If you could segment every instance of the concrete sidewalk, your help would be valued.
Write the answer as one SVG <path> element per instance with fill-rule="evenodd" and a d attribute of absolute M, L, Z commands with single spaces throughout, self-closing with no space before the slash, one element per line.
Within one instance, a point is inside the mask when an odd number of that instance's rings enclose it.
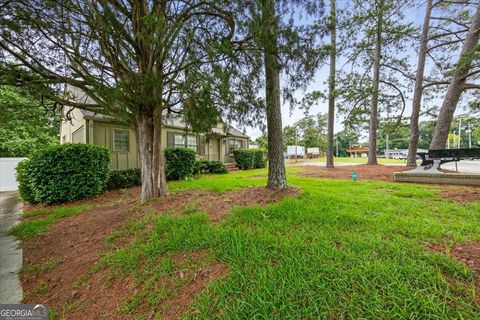
<path fill-rule="evenodd" d="M 7 235 L 8 230 L 19 221 L 22 211 L 22 205 L 18 199 L 17 192 L 0 192 L 0 304 L 10 304 L 21 303 L 23 295 L 18 273 L 22 265 L 22 251 L 20 247 L 20 242 L 15 237 Z"/>

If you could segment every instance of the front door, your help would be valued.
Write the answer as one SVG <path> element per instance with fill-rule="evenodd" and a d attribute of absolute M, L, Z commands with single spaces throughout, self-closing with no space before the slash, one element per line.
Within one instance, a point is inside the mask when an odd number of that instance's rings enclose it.
<path fill-rule="evenodd" d="M 217 137 L 210 137 L 209 142 L 209 147 L 207 155 L 208 156 L 208 160 L 212 161 L 216 161 L 220 160 L 220 148 L 219 150 L 220 139 Z"/>

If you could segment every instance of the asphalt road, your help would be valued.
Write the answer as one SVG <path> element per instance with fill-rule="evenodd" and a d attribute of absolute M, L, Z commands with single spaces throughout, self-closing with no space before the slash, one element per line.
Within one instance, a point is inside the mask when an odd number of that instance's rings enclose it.
<path fill-rule="evenodd" d="M 480 160 L 473 160 L 471 161 L 465 160 L 457 162 L 458 170 L 458 171 L 462 173 L 479 173 L 480 175 Z M 452 162 L 451 163 L 447 163 L 442 165 L 442 168 L 445 169 L 451 170 L 455 170 L 455 164 L 456 163 Z"/>
<path fill-rule="evenodd" d="M 22 204 L 18 200 L 17 192 L 0 192 L 0 304 L 12 304 L 21 303 L 23 296 L 22 288 L 19 280 L 18 273 L 22 265 L 22 252 L 19 241 L 15 237 L 7 235 L 8 230 L 20 220 Z"/>

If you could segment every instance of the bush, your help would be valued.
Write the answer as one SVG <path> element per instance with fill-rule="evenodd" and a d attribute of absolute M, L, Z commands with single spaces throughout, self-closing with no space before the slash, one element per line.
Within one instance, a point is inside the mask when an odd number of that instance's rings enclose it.
<path fill-rule="evenodd" d="M 200 174 L 209 173 L 209 171 L 210 161 L 206 160 L 197 160 L 195 164 L 194 172 L 192 173 L 196 174 Z"/>
<path fill-rule="evenodd" d="M 256 168 L 265 168 L 266 166 L 266 160 L 263 151 L 258 149 L 251 149 L 253 150 L 249 150 L 253 153 L 253 167 Z"/>
<path fill-rule="evenodd" d="M 16 176 L 19 186 L 18 188 L 21 199 L 25 202 L 36 203 L 30 180 L 28 177 L 27 171 L 30 165 L 30 159 L 25 159 L 18 163 L 16 170 Z"/>
<path fill-rule="evenodd" d="M 195 164 L 196 152 L 192 149 L 181 147 L 169 147 L 164 150 L 166 161 L 166 176 L 168 180 L 178 180 L 185 179 L 189 177 L 193 174 L 195 168 Z"/>
<path fill-rule="evenodd" d="M 25 198 L 31 201 L 49 204 L 54 204 L 73 201 L 90 197 L 100 193 L 106 189 L 110 171 L 109 170 L 110 157 L 108 149 L 100 146 L 84 144 L 66 144 L 47 148 L 35 153 L 27 163 L 20 166 L 20 170 L 17 170 L 17 176 L 19 174 Z M 28 194 L 30 189 L 31 195 Z"/>
<path fill-rule="evenodd" d="M 126 169 L 128 170 L 112 171 L 110 175 L 108 182 L 108 188 L 109 190 L 122 188 L 126 188 L 134 186 L 141 185 L 141 173 L 140 169 Z"/>
<path fill-rule="evenodd" d="M 228 173 L 228 169 L 226 167 L 223 162 L 219 161 L 197 160 L 195 165 L 194 174 L 206 174 L 210 173 L 215 174 L 223 174 Z"/>
<path fill-rule="evenodd" d="M 233 149 L 234 160 L 235 158 L 236 165 L 239 169 L 244 170 L 252 168 L 254 163 L 252 154 L 253 155 L 250 151 L 252 150 L 244 149 L 235 149 L 234 151 Z"/>
<path fill-rule="evenodd" d="M 223 162 L 219 161 L 210 161 L 209 164 L 208 168 L 208 172 L 214 174 L 224 174 L 228 173 L 228 170 Z"/>
<path fill-rule="evenodd" d="M 264 156 L 263 150 L 253 149 L 237 149 L 232 151 L 233 153 L 236 164 L 237 167 L 243 170 L 247 169 L 256 168 L 263 168 L 266 166 L 266 162 Z"/>

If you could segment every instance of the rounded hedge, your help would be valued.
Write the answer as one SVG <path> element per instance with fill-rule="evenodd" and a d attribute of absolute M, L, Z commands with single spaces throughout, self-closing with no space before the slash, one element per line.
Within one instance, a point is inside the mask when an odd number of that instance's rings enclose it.
<path fill-rule="evenodd" d="M 141 185 L 141 173 L 140 169 L 134 168 L 131 169 L 115 171 L 111 171 L 110 176 L 108 182 L 108 189 L 110 190 L 122 188 L 126 188 L 134 186 Z"/>
<path fill-rule="evenodd" d="M 25 159 L 18 163 L 16 169 L 16 178 L 19 184 L 18 189 L 21 198 L 24 202 L 35 203 L 35 198 L 30 181 L 27 174 L 27 169 L 30 164 L 30 159 Z"/>
<path fill-rule="evenodd" d="M 228 173 L 228 170 L 223 162 L 219 161 L 198 160 L 195 165 L 194 172 L 194 174 L 206 174 L 210 173 L 217 174 L 223 174 Z"/>
<path fill-rule="evenodd" d="M 228 170 L 223 162 L 219 161 L 209 161 L 208 167 L 208 171 L 209 173 L 218 174 L 224 174 L 228 173 Z"/>
<path fill-rule="evenodd" d="M 33 155 L 26 164 L 21 165 L 19 170 L 17 170 L 17 177 L 20 176 L 19 182 L 20 184 L 19 189 L 27 190 L 31 190 L 31 196 L 23 192 L 25 196 L 24 201 L 37 202 L 48 204 L 54 204 L 75 201 L 81 199 L 87 198 L 102 192 L 106 189 L 110 171 L 109 169 L 110 157 L 108 149 L 97 145 L 79 144 L 64 144 L 44 149 L 38 152 Z"/>
<path fill-rule="evenodd" d="M 266 167 L 266 163 L 265 154 L 262 150 L 257 149 L 253 149 L 249 151 L 251 151 L 253 155 L 253 167 L 256 168 L 264 168 Z"/>
<path fill-rule="evenodd" d="M 233 153 L 236 164 L 237 167 L 243 170 L 247 169 L 256 168 L 264 168 L 266 165 L 266 163 L 263 151 L 258 149 L 234 149 Z"/>
<path fill-rule="evenodd" d="M 169 180 L 180 180 L 185 179 L 193 175 L 196 163 L 196 152 L 190 148 L 180 147 L 167 147 L 164 151 L 166 162 L 166 178 Z"/>

